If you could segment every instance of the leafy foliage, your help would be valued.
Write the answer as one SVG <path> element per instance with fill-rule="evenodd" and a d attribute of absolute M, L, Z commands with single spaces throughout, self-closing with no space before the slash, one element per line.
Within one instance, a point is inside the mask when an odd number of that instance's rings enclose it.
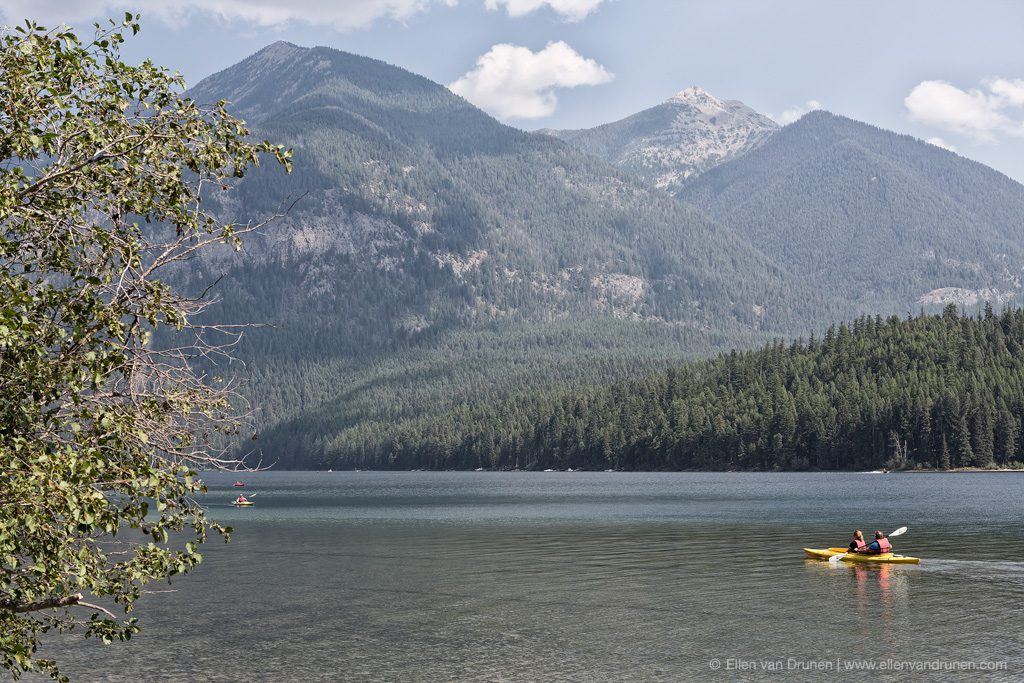
<path fill-rule="evenodd" d="M 191 324 L 206 303 L 180 295 L 160 277 L 167 268 L 214 244 L 232 244 L 256 226 L 223 224 L 199 202 L 208 186 L 223 192 L 265 153 L 286 164 L 288 154 L 275 145 L 248 142 L 248 130 L 219 103 L 204 109 L 182 96 L 181 78 L 147 62 L 135 67 L 123 63 L 117 54 L 126 32 L 140 29 L 135 17 L 128 13 L 122 23 L 97 28 L 94 40 L 85 43 L 66 29 L 49 30 L 29 22 L 3 35 L 0 50 L 0 228 L 0 462 L 4 482 L 0 492 L 0 663 L 12 672 L 43 671 L 59 678 L 56 664 L 35 655 L 41 633 L 84 625 L 86 634 L 107 641 L 130 638 L 138 624 L 129 615 L 145 584 L 191 570 L 201 559 L 198 547 L 210 530 L 226 535 L 228 530 L 207 519 L 193 496 L 203 489 L 194 469 L 231 466 L 209 443 L 213 435 L 238 429 L 227 391 L 215 389 L 189 363 L 221 351 L 209 336 L 223 330 Z M 160 328 L 177 332 L 175 344 L 155 345 L 151 335 Z"/>

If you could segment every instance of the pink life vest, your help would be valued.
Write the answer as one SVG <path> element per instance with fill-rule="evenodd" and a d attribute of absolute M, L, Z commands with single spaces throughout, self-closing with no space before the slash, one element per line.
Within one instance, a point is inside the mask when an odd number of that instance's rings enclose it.
<path fill-rule="evenodd" d="M 875 539 L 879 546 L 879 553 L 882 554 L 891 552 L 892 547 L 888 539 L 883 537 L 883 538 Z"/>
<path fill-rule="evenodd" d="M 864 550 L 867 546 L 864 540 L 860 539 L 854 539 L 855 546 L 855 550 L 860 551 Z"/>

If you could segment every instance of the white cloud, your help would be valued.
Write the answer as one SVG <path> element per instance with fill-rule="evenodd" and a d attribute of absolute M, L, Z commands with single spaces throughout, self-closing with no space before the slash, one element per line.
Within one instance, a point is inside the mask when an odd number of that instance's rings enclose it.
<path fill-rule="evenodd" d="M 28 17 L 50 24 L 79 22 L 106 16 L 116 18 L 125 10 L 141 13 L 144 20 L 148 17 L 155 17 L 174 24 L 184 24 L 193 16 L 199 14 L 230 21 L 239 20 L 262 26 L 279 26 L 295 21 L 331 26 L 343 30 L 364 27 L 381 18 L 405 20 L 435 4 L 432 0 L 291 0 L 285 3 L 280 0 L 130 0 L 78 0 L 71 2 L 64 0 L 5 0 L 0 11 L 6 21 L 16 22 Z M 454 0 L 440 0 L 445 4 L 452 5 Z"/>
<path fill-rule="evenodd" d="M 545 6 L 549 7 L 568 21 L 577 22 L 583 20 L 601 4 L 603 0 L 485 0 L 485 4 L 488 9 L 495 10 L 504 5 L 509 16 L 518 17 L 531 13 Z"/>
<path fill-rule="evenodd" d="M 957 152 L 957 147 L 948 143 L 940 137 L 931 137 L 926 140 L 927 143 L 947 150 L 953 152 Z"/>
<path fill-rule="evenodd" d="M 986 83 L 994 95 L 1010 106 L 1020 107 L 1024 106 L 1024 79 L 1007 79 L 998 78 L 987 81 Z"/>
<path fill-rule="evenodd" d="M 802 105 L 795 105 L 787 109 L 777 116 L 770 114 L 767 115 L 781 125 L 787 125 L 796 121 L 809 112 L 822 109 L 821 102 L 812 99 L 807 101 Z"/>
<path fill-rule="evenodd" d="M 452 91 L 499 118 L 508 119 L 527 119 L 544 117 L 553 113 L 557 106 L 556 89 L 607 83 L 615 76 L 594 60 L 585 58 L 564 42 L 549 42 L 544 49 L 536 53 L 525 47 L 508 44 L 497 44 L 477 59 L 475 67 L 449 86 Z"/>
<path fill-rule="evenodd" d="M 1024 137 L 1024 123 L 1021 119 L 1022 112 L 1006 112 L 1024 107 L 1024 80 L 990 79 L 984 83 L 985 89 L 975 88 L 965 90 L 944 81 L 933 80 L 920 82 L 903 101 L 912 120 L 944 130 L 969 135 L 984 140 L 993 140 L 999 133 Z"/>

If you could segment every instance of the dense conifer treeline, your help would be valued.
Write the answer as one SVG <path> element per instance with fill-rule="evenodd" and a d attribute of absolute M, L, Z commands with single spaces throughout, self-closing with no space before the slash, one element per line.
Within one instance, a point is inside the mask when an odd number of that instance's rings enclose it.
<path fill-rule="evenodd" d="M 524 394 L 585 392 L 597 385 L 605 385 L 666 370 L 688 360 L 704 358 L 733 343 L 749 348 L 764 342 L 765 338 L 710 333 L 693 327 L 656 322 L 566 320 L 540 324 L 501 324 L 474 330 L 456 329 L 417 345 L 325 360 L 264 359 L 261 363 L 246 364 L 243 375 L 264 430 L 255 444 L 267 462 L 286 469 L 318 466 L 324 454 L 344 443 L 347 450 L 358 449 L 358 443 L 381 443 L 416 421 L 438 416 L 465 404 L 494 404 Z"/>
<path fill-rule="evenodd" d="M 892 467 L 946 467 L 1006 465 L 1024 460 L 1021 426 L 1024 415 L 1024 309 L 964 317 L 952 305 L 941 314 L 908 319 L 867 317 L 829 329 L 823 338 L 785 344 L 777 341 L 756 352 L 730 352 L 713 360 L 690 363 L 644 379 L 572 391 L 527 392 L 505 401 L 464 403 L 441 414 L 402 423 L 390 431 L 342 435 L 320 443 L 314 460 L 304 464 L 317 467 L 416 468 L 760 469 L 839 469 Z"/>

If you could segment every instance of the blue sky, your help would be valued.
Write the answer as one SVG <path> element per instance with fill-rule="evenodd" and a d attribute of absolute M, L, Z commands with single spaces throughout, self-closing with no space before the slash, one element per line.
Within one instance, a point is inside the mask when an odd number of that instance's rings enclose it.
<path fill-rule="evenodd" d="M 129 6 L 118 0 L 4 0 L 0 9 L 8 23 L 29 16 L 81 25 L 92 19 L 130 9 L 143 12 L 144 30 L 124 51 L 128 59 L 148 57 L 182 72 L 191 83 L 230 65 L 280 38 L 302 45 L 324 45 L 382 59 L 448 85 L 503 120 L 525 129 L 587 127 L 618 119 L 662 101 L 687 86 L 698 85 L 723 98 L 740 99 L 757 110 L 786 121 L 815 106 L 951 147 L 1024 181 L 1024 53 L 1019 35 L 1024 24 L 1024 3 L 1012 1 L 895 0 L 846 2 L 823 0 L 329 0 L 140 0 Z"/>

